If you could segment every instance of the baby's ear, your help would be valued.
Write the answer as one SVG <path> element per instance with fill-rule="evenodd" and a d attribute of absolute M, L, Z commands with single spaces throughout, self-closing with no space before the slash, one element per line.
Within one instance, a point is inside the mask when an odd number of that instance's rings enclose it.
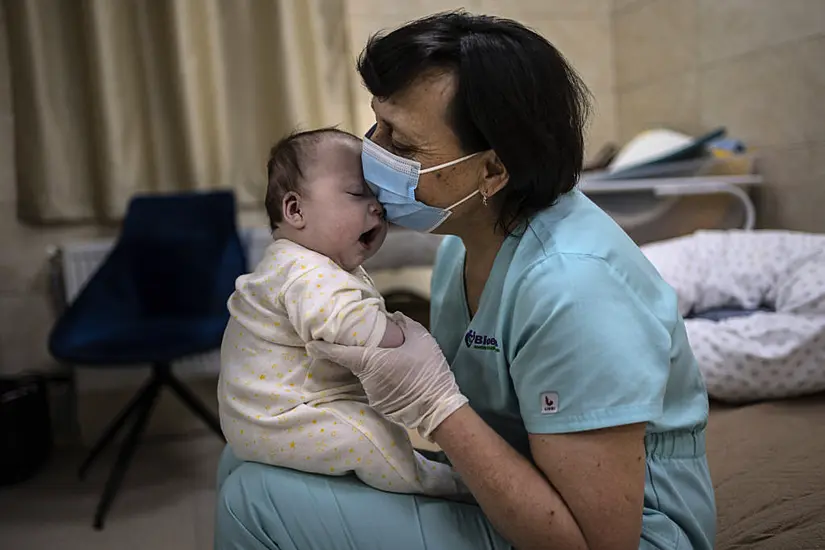
<path fill-rule="evenodd" d="M 302 210 L 301 197 L 297 192 L 291 191 L 286 193 L 282 202 L 282 217 L 285 223 L 296 229 L 303 229 L 306 224 Z"/>

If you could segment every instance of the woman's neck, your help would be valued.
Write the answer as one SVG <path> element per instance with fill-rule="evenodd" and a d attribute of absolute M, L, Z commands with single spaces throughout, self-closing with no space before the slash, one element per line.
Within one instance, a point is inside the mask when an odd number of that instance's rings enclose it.
<path fill-rule="evenodd" d="M 474 227 L 465 227 L 463 231 L 457 235 L 462 239 L 466 250 L 464 272 L 465 291 L 471 316 L 477 311 L 483 290 L 491 272 L 498 252 L 507 236 L 502 231 L 498 230 L 494 222 L 484 224 L 480 224 Z"/>
<path fill-rule="evenodd" d="M 466 264 L 474 269 L 489 266 L 490 270 L 496 255 L 507 235 L 498 226 L 493 216 L 474 216 L 475 222 L 463 226 L 460 231 L 456 231 L 456 235 L 462 239 L 466 252 Z"/>
<path fill-rule="evenodd" d="M 486 273 L 489 273 L 499 250 L 506 237 L 497 233 L 493 233 L 480 238 L 474 235 L 472 240 L 463 239 L 466 251 L 465 264 L 468 270 L 478 271 Z"/>

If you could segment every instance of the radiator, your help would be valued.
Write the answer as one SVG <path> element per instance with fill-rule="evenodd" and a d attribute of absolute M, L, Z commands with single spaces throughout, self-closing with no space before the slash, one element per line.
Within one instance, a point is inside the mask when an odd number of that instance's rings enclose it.
<path fill-rule="evenodd" d="M 99 239 L 67 243 L 54 250 L 55 258 L 55 271 L 61 290 L 63 305 L 71 303 L 104 261 L 114 245 L 115 238 Z M 266 247 L 273 241 L 268 231 L 262 229 L 254 228 L 242 230 L 240 234 L 242 242 L 246 252 L 248 265 L 253 266 L 257 264 L 263 256 Z"/>

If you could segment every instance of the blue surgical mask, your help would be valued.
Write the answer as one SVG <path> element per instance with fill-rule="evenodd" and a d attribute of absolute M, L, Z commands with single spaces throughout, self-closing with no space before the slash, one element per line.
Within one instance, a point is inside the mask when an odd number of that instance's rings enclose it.
<path fill-rule="evenodd" d="M 362 162 L 364 177 L 371 190 L 385 209 L 387 220 L 395 225 L 422 232 L 431 232 L 443 223 L 452 213 L 453 209 L 478 194 L 479 189 L 447 208 L 431 207 L 415 199 L 415 190 L 418 185 L 419 175 L 437 171 L 460 163 L 478 154 L 477 152 L 449 162 L 422 170 L 419 162 L 395 155 L 384 149 L 365 137 L 363 141 Z"/>

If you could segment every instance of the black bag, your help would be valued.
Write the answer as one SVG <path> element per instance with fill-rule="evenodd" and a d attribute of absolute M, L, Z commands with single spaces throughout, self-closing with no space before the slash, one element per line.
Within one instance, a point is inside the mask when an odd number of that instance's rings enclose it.
<path fill-rule="evenodd" d="M 46 380 L 41 377 L 29 376 L 22 378 L 0 378 L 0 486 L 22 482 L 34 476 L 45 464 L 51 455 L 52 447 L 52 433 Z"/>

